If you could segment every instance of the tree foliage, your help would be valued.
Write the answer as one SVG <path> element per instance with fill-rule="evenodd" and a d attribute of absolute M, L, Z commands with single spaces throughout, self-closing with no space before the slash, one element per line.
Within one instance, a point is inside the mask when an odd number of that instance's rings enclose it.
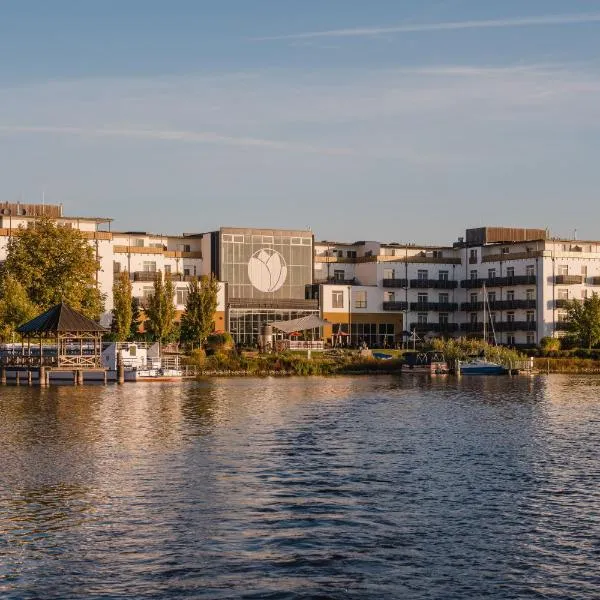
<path fill-rule="evenodd" d="M 147 318 L 147 326 L 150 333 L 156 341 L 167 341 L 174 327 L 175 308 L 173 303 L 174 297 L 174 289 L 171 281 L 168 277 L 163 283 L 162 274 L 160 271 L 155 274 L 153 294 L 148 299 L 148 304 L 145 311 Z"/>
<path fill-rule="evenodd" d="M 567 307 L 567 318 L 571 335 L 577 339 L 582 345 L 590 349 L 600 342 L 600 297 L 597 293 L 593 293 L 591 297 L 586 298 L 582 301 L 572 300 Z"/>
<path fill-rule="evenodd" d="M 22 285 L 30 301 L 43 310 L 63 301 L 90 318 L 99 319 L 103 309 L 103 299 L 96 285 L 98 262 L 94 251 L 80 230 L 60 227 L 51 219 L 43 217 L 34 222 L 32 227 L 19 228 L 8 241 L 7 250 L 7 257 L 3 267 L 4 275 L 11 276 Z"/>
<path fill-rule="evenodd" d="M 136 297 L 132 297 L 131 302 L 131 316 L 130 331 L 129 335 L 130 339 L 136 339 L 140 334 L 140 329 L 142 322 L 140 304 L 140 300 Z"/>
<path fill-rule="evenodd" d="M 38 307 L 30 301 L 25 290 L 21 284 L 11 275 L 4 274 L 0 283 L 0 335 L 3 341 L 12 341 L 13 335 L 16 331 L 17 327 L 35 317 L 39 312 Z"/>
<path fill-rule="evenodd" d="M 119 273 L 113 285 L 113 302 L 114 306 L 113 311 L 112 330 L 115 334 L 117 341 L 124 341 L 130 337 L 133 311 L 132 308 L 132 286 L 128 272 L 124 271 Z"/>
<path fill-rule="evenodd" d="M 213 320 L 217 305 L 218 281 L 212 276 L 210 277 L 204 276 L 199 280 L 192 280 L 189 285 L 187 300 L 185 310 L 181 320 L 181 337 L 184 342 L 200 344 L 204 344 L 208 336 L 213 330 Z"/>

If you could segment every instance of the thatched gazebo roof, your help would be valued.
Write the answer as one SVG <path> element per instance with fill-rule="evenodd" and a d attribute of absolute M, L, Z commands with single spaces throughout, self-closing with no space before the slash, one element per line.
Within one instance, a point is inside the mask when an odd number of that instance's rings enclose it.
<path fill-rule="evenodd" d="M 99 334 L 109 331 L 91 319 L 76 311 L 63 302 L 52 307 L 40 315 L 18 327 L 17 332 L 24 335 L 31 336 L 65 333 L 94 333 Z"/>

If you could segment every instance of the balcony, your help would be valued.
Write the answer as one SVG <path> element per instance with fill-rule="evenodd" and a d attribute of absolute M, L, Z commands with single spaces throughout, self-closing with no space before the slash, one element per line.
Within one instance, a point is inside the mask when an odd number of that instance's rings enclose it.
<path fill-rule="evenodd" d="M 315 283 L 323 284 L 344 285 L 359 285 L 359 283 L 355 277 L 347 279 L 333 276 L 335 277 L 329 277 L 317 279 L 316 278 Z"/>
<path fill-rule="evenodd" d="M 161 273 L 161 271 L 136 271 L 131 274 L 134 282 L 154 282 L 156 275 Z M 182 274 L 180 273 L 166 273 L 163 278 L 168 279 L 177 282 L 189 282 L 198 279 L 198 276 Z"/>
<path fill-rule="evenodd" d="M 408 308 L 408 302 L 390 301 L 383 301 L 383 311 L 406 311 Z"/>
<path fill-rule="evenodd" d="M 600 277 L 596 276 L 589 278 L 589 280 L 588 280 L 590 285 L 599 286 L 600 286 Z"/>
<path fill-rule="evenodd" d="M 455 289 L 457 286 L 457 282 L 453 280 L 441 279 L 410 279 L 410 287 L 414 289 L 426 289 L 430 288 L 437 289 Z"/>
<path fill-rule="evenodd" d="M 385 288 L 408 288 L 408 279 L 386 278 L 382 279 L 384 289 Z"/>
<path fill-rule="evenodd" d="M 483 332 L 483 322 L 470 322 L 468 323 L 462 323 L 460 326 L 461 331 L 468 333 Z"/>
<path fill-rule="evenodd" d="M 571 304 L 572 303 L 572 299 L 571 299 L 560 298 L 555 300 L 555 307 L 558 308 L 568 308 Z"/>
<path fill-rule="evenodd" d="M 440 333 L 453 333 L 459 330 L 459 325 L 455 323 L 416 323 L 414 322 L 410 324 L 410 331 L 414 330 L 419 333 L 425 333 L 429 332 Z"/>
<path fill-rule="evenodd" d="M 556 275 L 554 279 L 555 280 L 555 284 L 560 285 L 574 285 L 583 283 L 583 275 Z"/>
<path fill-rule="evenodd" d="M 464 311 L 472 312 L 481 311 L 483 310 L 483 302 L 465 302 L 461 303 L 461 310 Z"/>
<path fill-rule="evenodd" d="M 468 289 L 479 288 L 483 287 L 484 283 L 487 287 L 504 287 L 520 285 L 534 285 L 537 279 L 535 275 L 520 275 L 516 276 L 496 277 L 481 278 L 462 280 L 461 283 L 461 287 Z"/>
<path fill-rule="evenodd" d="M 535 331 L 537 328 L 537 321 L 533 320 L 528 321 L 503 321 L 494 323 L 494 327 L 497 332 L 527 331 Z"/>
<path fill-rule="evenodd" d="M 558 331 L 568 331 L 571 329 L 570 322 L 568 321 L 559 321 L 555 323 L 555 330 Z"/>
<path fill-rule="evenodd" d="M 520 299 L 516 300 L 497 300 L 489 301 L 489 305 L 485 308 L 492 311 L 496 311 L 522 309 L 535 309 L 537 304 L 535 299 Z M 484 302 L 466 302 L 461 304 L 461 310 L 471 312 L 478 311 L 482 311 L 484 307 Z"/>
<path fill-rule="evenodd" d="M 424 302 L 410 302 L 410 311 L 431 311 L 450 312 L 458 310 L 458 303 L 446 303 Z"/>

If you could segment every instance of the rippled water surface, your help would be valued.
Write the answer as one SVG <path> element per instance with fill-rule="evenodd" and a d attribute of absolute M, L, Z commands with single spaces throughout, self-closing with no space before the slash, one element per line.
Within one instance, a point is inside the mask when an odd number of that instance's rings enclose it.
<path fill-rule="evenodd" d="M 0 388 L 0 598 L 444 598 L 600 598 L 600 379 L 591 377 L 489 378 L 429 378 L 407 374 L 397 378 L 218 379 L 182 384 L 135 384 L 104 387 Z"/>

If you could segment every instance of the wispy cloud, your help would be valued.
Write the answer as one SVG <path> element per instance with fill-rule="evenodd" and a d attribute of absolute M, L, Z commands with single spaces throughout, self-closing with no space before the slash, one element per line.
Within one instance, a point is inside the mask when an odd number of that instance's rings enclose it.
<path fill-rule="evenodd" d="M 175 141 L 195 143 L 213 144 L 282 150 L 329 155 L 348 155 L 353 153 L 351 149 L 339 147 L 323 147 L 314 145 L 257 138 L 228 136 L 210 132 L 185 131 L 181 130 L 161 130 L 110 128 L 87 128 L 64 126 L 26 126 L 14 125 L 6 126 L 0 125 L 0 133 L 25 133 L 71 135 L 87 137 L 119 137 L 152 140 Z"/>
<path fill-rule="evenodd" d="M 416 24 L 406 24 L 390 27 L 363 27 L 306 32 L 251 38 L 253 41 L 294 40 L 317 38 L 366 37 L 390 34 L 414 33 L 473 29 L 526 27 L 537 26 L 570 25 L 600 22 L 600 13 L 582 13 L 578 14 L 548 15 L 482 20 L 473 20 Z"/>

